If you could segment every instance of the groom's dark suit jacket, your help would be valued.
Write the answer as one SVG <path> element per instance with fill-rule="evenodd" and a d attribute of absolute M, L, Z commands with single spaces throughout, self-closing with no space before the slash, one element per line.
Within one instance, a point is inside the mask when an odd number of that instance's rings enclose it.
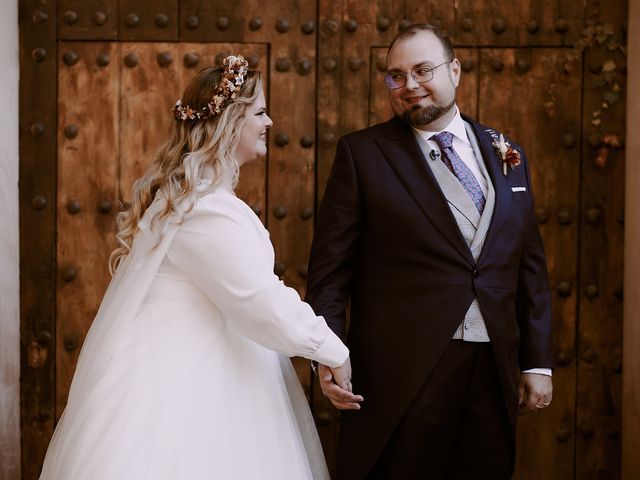
<path fill-rule="evenodd" d="M 323 315 L 332 329 L 344 339 L 346 312 L 350 300 L 350 323 L 346 340 L 351 352 L 354 391 L 366 398 L 360 411 L 342 413 L 338 463 L 339 477 L 361 479 L 375 462 L 405 412 L 444 351 L 476 295 L 493 346 L 506 410 L 514 432 L 517 413 L 517 388 L 520 369 L 552 367 L 551 304 L 543 246 L 534 213 L 529 166 L 521 148 L 522 163 L 504 175 L 488 129 L 463 114 L 463 119 L 472 125 L 496 194 L 495 208 L 483 249 L 476 264 L 411 129 L 398 118 L 345 136 L 338 141 L 336 157 L 318 215 L 309 268 L 307 299 L 318 315 Z"/>

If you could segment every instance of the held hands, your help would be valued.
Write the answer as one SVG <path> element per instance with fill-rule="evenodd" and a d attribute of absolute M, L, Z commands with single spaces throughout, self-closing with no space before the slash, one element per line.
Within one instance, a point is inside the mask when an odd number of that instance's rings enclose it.
<path fill-rule="evenodd" d="M 328 398 L 335 407 L 341 410 L 358 410 L 361 408 L 359 402 L 363 401 L 363 396 L 353 394 L 351 382 L 351 367 L 350 360 L 348 357 L 342 366 L 331 368 L 322 364 L 318 365 L 318 373 L 320 385 L 324 395 Z"/>
<path fill-rule="evenodd" d="M 519 380 L 519 399 L 518 403 L 519 407 L 519 413 L 522 415 L 532 413 L 544 409 L 551 403 L 553 390 L 551 377 L 546 375 L 530 373 L 522 373 Z"/>

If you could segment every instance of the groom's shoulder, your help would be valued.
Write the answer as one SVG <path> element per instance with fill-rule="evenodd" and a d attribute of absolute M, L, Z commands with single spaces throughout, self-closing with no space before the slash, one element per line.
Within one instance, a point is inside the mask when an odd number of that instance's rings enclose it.
<path fill-rule="evenodd" d="M 394 117 L 389 120 L 362 129 L 347 133 L 341 137 L 341 141 L 345 141 L 350 145 L 366 145 L 378 138 L 397 135 L 398 131 L 407 128 L 400 120 Z"/>

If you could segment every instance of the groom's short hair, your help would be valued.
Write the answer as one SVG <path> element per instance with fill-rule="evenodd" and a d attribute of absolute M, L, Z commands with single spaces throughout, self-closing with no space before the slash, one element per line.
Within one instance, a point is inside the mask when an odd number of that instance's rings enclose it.
<path fill-rule="evenodd" d="M 439 40 L 443 48 L 445 54 L 450 61 L 455 57 L 454 53 L 454 49 L 450 39 L 449 38 L 447 33 L 434 25 L 426 23 L 421 23 L 417 24 L 413 24 L 398 34 L 392 41 L 389 47 L 388 52 L 389 52 L 396 42 L 410 37 L 416 34 L 424 31 L 433 33 Z"/>

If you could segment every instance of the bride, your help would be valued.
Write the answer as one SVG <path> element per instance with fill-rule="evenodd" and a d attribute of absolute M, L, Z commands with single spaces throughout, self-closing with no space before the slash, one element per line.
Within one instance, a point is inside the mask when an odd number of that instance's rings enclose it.
<path fill-rule="evenodd" d="M 151 168 L 134 185 L 131 209 L 119 215 L 118 249 L 113 252 L 110 264 L 115 273 L 81 351 L 66 407 L 49 446 L 40 478 L 44 480 L 156 479 L 328 479 L 324 457 L 304 393 L 288 356 L 302 356 L 329 366 L 346 402 L 358 403 L 362 398 L 351 393 L 349 351 L 322 319 L 273 273 L 274 253 L 267 232 L 251 209 L 233 194 L 240 165 L 266 155 L 266 134 L 272 123 L 266 112 L 261 73 L 249 70 L 241 55 L 226 57 L 221 68 L 206 68 L 194 77 L 174 109 L 175 123 L 170 140 L 161 148 Z"/>

